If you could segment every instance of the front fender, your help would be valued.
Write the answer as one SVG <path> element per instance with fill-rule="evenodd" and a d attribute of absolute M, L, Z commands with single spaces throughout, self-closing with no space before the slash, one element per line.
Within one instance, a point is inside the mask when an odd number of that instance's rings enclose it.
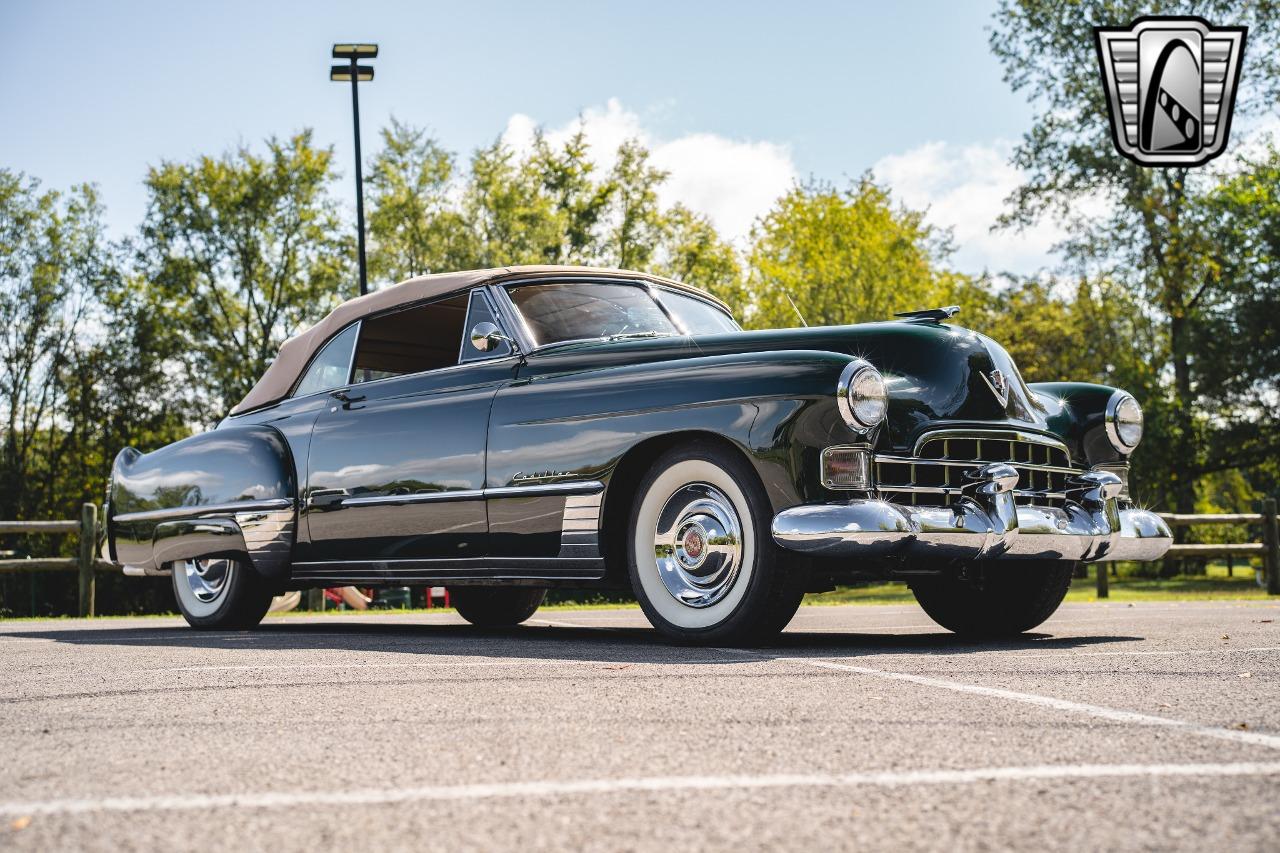
<path fill-rule="evenodd" d="M 533 364 L 533 375 L 498 392 L 491 415 L 486 486 L 492 488 L 515 486 L 544 474 L 547 480 L 604 480 L 628 451 L 642 441 L 666 434 L 690 431 L 712 432 L 736 444 L 750 457 L 776 510 L 820 497 L 818 462 L 822 447 L 860 440 L 841 418 L 835 402 L 836 379 L 853 356 L 823 351 L 787 350 L 697 357 L 665 362 L 560 372 Z"/>
<path fill-rule="evenodd" d="M 1090 466 L 1111 462 L 1124 461 L 1125 457 L 1116 450 L 1107 436 L 1105 425 L 1106 408 L 1109 400 L 1119 389 L 1101 384 L 1074 382 L 1033 383 L 1029 386 L 1055 414 L 1049 425 L 1070 447 L 1074 458 L 1084 458 Z"/>

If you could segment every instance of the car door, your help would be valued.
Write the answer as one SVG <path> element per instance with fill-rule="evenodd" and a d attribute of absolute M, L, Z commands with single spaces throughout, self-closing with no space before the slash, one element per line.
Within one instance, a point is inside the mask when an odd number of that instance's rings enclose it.
<path fill-rule="evenodd" d="M 481 290 L 362 319 L 348 384 L 331 392 L 330 405 L 317 417 L 310 442 L 306 487 L 306 522 L 308 537 L 302 562 L 387 563 L 386 570 L 430 571 L 435 564 L 444 569 L 484 557 L 488 521 L 483 496 L 487 423 L 494 395 L 513 375 L 517 363 L 506 345 L 481 354 L 462 335 L 488 307 Z"/>

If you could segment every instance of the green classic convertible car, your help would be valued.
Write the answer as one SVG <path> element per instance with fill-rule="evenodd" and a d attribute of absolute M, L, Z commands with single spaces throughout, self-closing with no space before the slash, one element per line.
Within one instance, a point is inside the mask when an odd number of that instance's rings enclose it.
<path fill-rule="evenodd" d="M 856 579 L 903 579 L 932 618 L 957 633 L 999 636 L 1033 629 L 1057 609 L 1079 562 L 1159 558 L 1171 541 L 1161 519 L 1132 505 L 1127 489 L 1128 458 L 1143 436 L 1141 407 L 1124 390 L 1084 383 L 1025 383 L 1006 351 L 987 337 L 948 323 L 957 308 L 913 312 L 896 320 L 850 326 L 744 332 L 721 302 L 681 283 L 626 271 L 557 267 L 516 267 L 415 278 L 345 303 L 284 346 L 258 383 L 214 430 L 144 454 L 126 447 L 115 461 L 109 494 L 106 554 L 132 575 L 171 575 L 177 601 L 189 624 L 202 628 L 244 628 L 260 621 L 273 595 L 289 588 L 445 584 L 462 616 L 481 626 L 515 625 L 531 616 L 550 587 L 629 589 L 659 632 L 681 642 L 746 643 L 768 640 L 791 620 L 804 594 Z"/>

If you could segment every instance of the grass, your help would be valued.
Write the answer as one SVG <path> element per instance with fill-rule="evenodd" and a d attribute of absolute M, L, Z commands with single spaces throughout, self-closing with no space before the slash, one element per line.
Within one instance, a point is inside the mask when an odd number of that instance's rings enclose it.
<path fill-rule="evenodd" d="M 1204 575 L 1176 576 L 1172 578 L 1147 578 L 1133 574 L 1131 568 L 1121 565 L 1119 577 L 1110 577 L 1108 601 L 1128 602 L 1149 601 L 1194 601 L 1225 600 L 1280 601 L 1280 597 L 1267 595 L 1265 588 L 1257 585 L 1254 569 L 1237 567 L 1229 578 L 1225 563 L 1209 564 Z M 854 586 L 838 587 L 835 591 L 806 597 L 805 605 L 866 604 L 897 604 L 915 602 L 911 591 L 902 582 L 885 582 Z M 1088 578 L 1074 580 L 1066 598 L 1067 602 L 1091 602 L 1099 600 L 1096 593 L 1096 566 L 1090 566 Z"/>

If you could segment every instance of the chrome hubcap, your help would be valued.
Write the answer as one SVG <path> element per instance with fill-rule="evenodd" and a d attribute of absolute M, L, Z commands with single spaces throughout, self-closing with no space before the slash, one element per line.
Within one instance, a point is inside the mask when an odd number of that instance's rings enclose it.
<path fill-rule="evenodd" d="M 731 502 L 721 491 L 705 483 L 685 485 L 668 499 L 659 515 L 654 535 L 655 554 L 660 577 L 668 592 L 679 602 L 694 608 L 708 607 L 723 598 L 733 586 L 742 566 L 742 536 L 740 520 Z"/>
<path fill-rule="evenodd" d="M 233 562 L 226 559 L 185 560 L 183 571 L 187 583 L 194 597 L 199 601 L 207 604 L 216 602 L 225 592 L 233 570 Z"/>

